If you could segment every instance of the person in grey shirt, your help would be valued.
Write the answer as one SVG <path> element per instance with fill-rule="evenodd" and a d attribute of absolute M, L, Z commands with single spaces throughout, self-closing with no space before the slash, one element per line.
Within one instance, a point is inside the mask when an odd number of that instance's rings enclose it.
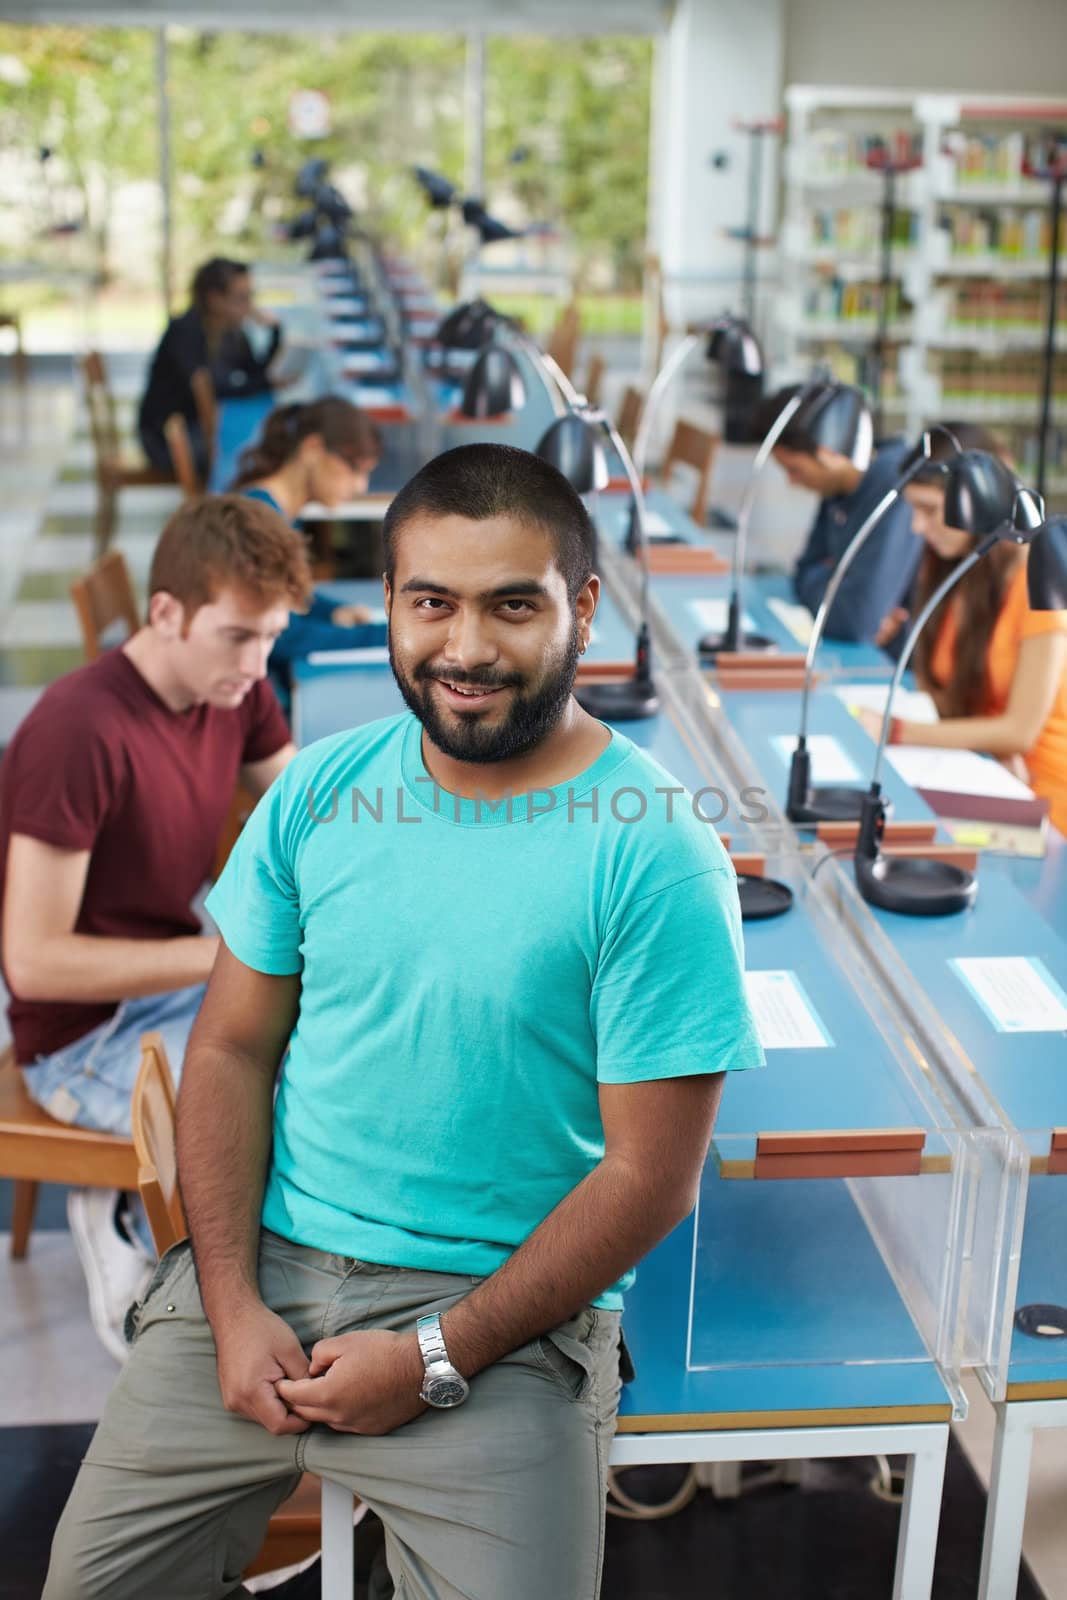
<path fill-rule="evenodd" d="M 902 436 L 881 441 L 865 474 L 846 457 L 817 444 L 803 428 L 789 425 L 772 453 L 791 483 L 816 493 L 820 500 L 816 517 L 793 573 L 796 598 L 815 613 L 822 602 L 831 575 L 856 532 L 898 478 L 911 445 Z M 897 633 L 908 612 L 908 601 L 923 545 L 912 533 L 910 508 L 902 497 L 885 512 L 880 524 L 854 560 L 826 619 L 826 637 L 847 641 L 884 644 Z M 755 421 L 755 434 L 762 438 L 797 388 L 791 385 L 764 400 Z"/>

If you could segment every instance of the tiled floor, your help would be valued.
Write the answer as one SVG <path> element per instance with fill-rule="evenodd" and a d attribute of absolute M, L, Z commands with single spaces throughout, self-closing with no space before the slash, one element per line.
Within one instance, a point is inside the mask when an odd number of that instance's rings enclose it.
<path fill-rule="evenodd" d="M 823 1463 L 814 1465 L 805 1488 L 760 1490 L 735 1501 L 716 1501 L 704 1492 L 681 1514 L 658 1522 L 609 1522 L 604 1600 L 682 1600 L 715 1592 L 716 1600 L 871 1600 L 890 1591 L 898 1512 L 869 1493 L 870 1463 Z M 0 1389 L 0 1600 L 37 1600 L 52 1527 L 117 1370 L 91 1333 L 81 1275 L 66 1226 L 61 1192 L 44 1193 L 29 1260 L 11 1263 L 7 1235 L 0 1231 L 0 1342 L 8 1381 Z M 38 371 L 27 391 L 0 386 L 0 750 L 47 682 L 80 663 L 81 651 L 67 590 L 90 561 L 94 490 L 84 417 L 74 401 L 69 362 Z M 963 1452 L 953 1448 L 946 1487 L 934 1600 L 971 1600 L 976 1587 L 984 1496 Z M 1062 1435 L 1039 1436 L 1027 1529 L 1027 1552 L 1048 1600 L 1067 1600 L 1067 1545 L 1061 1531 L 1067 1500 Z M 122 497 L 118 541 L 143 585 L 156 536 L 177 496 L 170 490 L 130 490 Z M 786 565 L 796 549 L 810 505 L 770 479 L 753 526 L 771 530 L 753 541 L 755 558 Z M 978 1393 L 963 1438 L 981 1473 L 988 1470 L 990 1412 Z M 144 357 L 123 355 L 110 363 L 127 424 Z M 716 479 L 716 498 L 736 506 L 744 476 L 744 459 L 727 451 Z M 630 1475 L 628 1489 L 659 1499 L 671 1493 L 673 1468 Z M 9 1225 L 10 1186 L 0 1181 L 0 1229 Z M 1024 1573 L 1017 1600 L 1039 1600 L 1039 1592 Z"/>

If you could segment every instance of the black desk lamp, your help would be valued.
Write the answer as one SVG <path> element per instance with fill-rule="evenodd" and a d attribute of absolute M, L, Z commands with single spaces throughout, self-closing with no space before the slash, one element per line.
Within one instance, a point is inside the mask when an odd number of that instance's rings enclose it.
<path fill-rule="evenodd" d="M 432 208 L 437 209 L 446 209 L 452 204 L 457 192 L 455 186 L 444 176 L 422 166 L 416 164 L 411 170 Z"/>
<path fill-rule="evenodd" d="M 873 447 L 873 429 L 869 409 L 860 389 L 839 383 L 814 380 L 802 386 L 785 402 L 761 443 L 754 461 L 738 513 L 738 524 L 732 564 L 728 622 L 724 632 L 704 635 L 697 646 L 701 656 L 714 660 L 719 654 L 773 649 L 773 640 L 759 634 L 745 634 L 740 623 L 743 615 L 742 595 L 748 528 L 761 473 L 774 448 L 790 425 L 804 432 L 808 440 L 848 458 L 862 473 L 868 469 Z"/>
<path fill-rule="evenodd" d="M 644 479 L 651 436 L 664 398 L 675 377 L 695 349 L 703 343 L 707 360 L 721 366 L 727 375 L 741 376 L 760 384 L 764 367 L 762 350 L 754 333 L 748 324 L 729 314 L 724 315 L 686 335 L 668 357 L 652 382 L 641 415 L 634 442 L 633 459 L 639 478 Z M 631 499 L 629 524 L 625 543 L 628 551 L 634 553 L 637 542 L 634 503 Z"/>
<path fill-rule="evenodd" d="M 480 351 L 465 380 L 459 408 L 462 415 L 474 419 L 498 417 L 523 408 L 526 398 L 526 386 L 517 363 L 510 351 L 503 346 L 491 342 Z"/>
<path fill-rule="evenodd" d="M 852 786 L 812 786 L 810 752 L 807 746 L 808 717 L 816 654 L 829 614 L 849 568 L 885 514 L 914 476 L 931 462 L 932 433 L 943 433 L 958 455 L 959 443 L 947 428 L 937 425 L 923 433 L 919 443 L 906 459 L 897 481 L 878 502 L 844 551 L 830 579 L 814 620 L 807 648 L 798 741 L 791 759 L 785 814 L 795 823 L 812 824 L 828 820 L 859 820 L 866 791 Z"/>
<path fill-rule="evenodd" d="M 883 857 L 880 848 L 886 815 L 879 779 L 891 724 L 894 698 L 922 629 L 952 588 L 1002 540 L 1028 545 L 1044 528 L 1040 498 L 1020 487 L 1005 464 L 985 451 L 963 451 L 948 467 L 944 519 L 947 525 L 975 534 L 979 543 L 933 592 L 911 626 L 892 679 L 885 709 L 870 787 L 863 800 L 854 864 L 856 884 L 865 901 L 886 909 L 909 915 L 944 915 L 969 908 L 977 897 L 976 875 L 952 864 L 925 858 Z M 1060 599 L 1067 584 L 1067 540 L 1055 529 L 1036 573 L 1028 574 L 1032 605 L 1039 609 L 1054 609 L 1050 601 L 1056 597 L 1053 579 L 1058 570 Z"/>

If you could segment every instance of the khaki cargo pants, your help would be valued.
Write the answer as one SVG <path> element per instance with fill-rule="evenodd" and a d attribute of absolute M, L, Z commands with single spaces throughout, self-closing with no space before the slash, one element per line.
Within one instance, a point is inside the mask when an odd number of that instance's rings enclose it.
<path fill-rule="evenodd" d="M 241 1572 L 257 1552 L 270 1516 L 307 1470 L 349 1485 L 383 1520 L 397 1600 L 594 1600 L 600 1589 L 607 1465 L 619 1393 L 619 1314 L 587 1308 L 550 1335 L 520 1349 L 475 1378 L 468 1401 L 453 1411 L 427 1411 L 387 1437 L 360 1437 L 315 1426 L 305 1434 L 280 1437 L 223 1409 L 217 1382 L 214 1344 L 202 1308 L 189 1246 L 182 1243 L 162 1259 L 142 1304 L 130 1313 L 133 1347 L 113 1390 L 56 1533 L 43 1600 L 211 1600 L 238 1592 Z M 418 1316 L 454 1305 L 479 1279 L 377 1266 L 295 1245 L 264 1231 L 260 1248 L 260 1286 L 265 1302 L 289 1323 L 307 1350 L 319 1339 L 359 1328 L 413 1329 Z"/>

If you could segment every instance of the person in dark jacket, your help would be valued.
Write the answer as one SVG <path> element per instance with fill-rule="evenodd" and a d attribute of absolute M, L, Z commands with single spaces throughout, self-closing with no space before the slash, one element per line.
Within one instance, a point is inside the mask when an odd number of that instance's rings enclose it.
<path fill-rule="evenodd" d="M 169 417 L 179 412 L 186 420 L 197 468 L 205 473 L 207 454 L 191 379 L 196 370 L 206 369 L 219 399 L 250 396 L 270 390 L 268 369 L 278 349 L 281 335 L 277 320 L 253 304 L 250 274 L 246 264 L 219 256 L 204 263 L 197 271 L 191 285 L 192 304 L 184 314 L 171 319 L 152 360 L 147 386 L 139 406 L 138 427 L 141 444 L 151 464 L 165 471 L 173 467 L 163 428 Z M 255 354 L 243 325 L 250 320 L 272 330 L 265 351 Z"/>
<path fill-rule="evenodd" d="M 911 445 L 900 436 L 880 442 L 865 474 L 846 457 L 816 444 L 803 429 L 788 425 L 772 453 L 791 483 L 814 492 L 821 499 L 815 519 L 793 573 L 796 598 L 815 614 L 838 562 L 859 528 L 898 478 Z M 897 633 L 905 615 L 921 552 L 921 543 L 912 532 L 910 508 L 902 497 L 890 507 L 850 567 L 827 618 L 825 636 L 839 640 L 885 644 Z M 756 421 L 756 432 L 763 437 L 796 388 L 786 388 L 764 400 Z"/>

